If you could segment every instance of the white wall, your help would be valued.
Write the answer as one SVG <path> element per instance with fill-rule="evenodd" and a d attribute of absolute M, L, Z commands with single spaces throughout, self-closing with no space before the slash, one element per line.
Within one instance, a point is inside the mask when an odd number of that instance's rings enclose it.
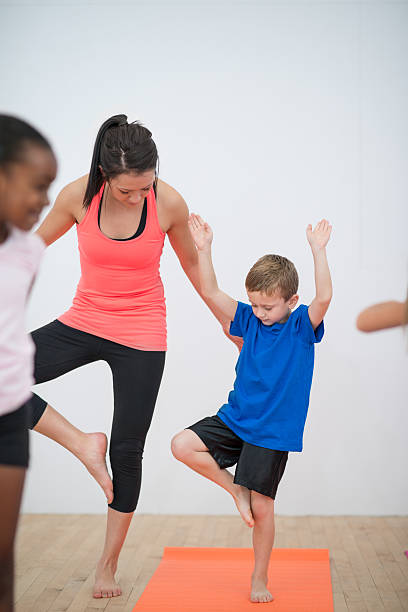
<path fill-rule="evenodd" d="M 292 453 L 278 497 L 277 512 L 287 514 L 406 514 L 408 502 L 407 455 L 407 343 L 400 329 L 368 336 L 357 332 L 353 321 L 361 308 L 375 301 L 404 298 L 407 282 L 408 43 L 408 5 L 403 2 L 306 2 L 148 3 L 1 2 L 0 50 L 1 80 L 0 107 L 32 121 L 53 141 L 59 160 L 59 175 L 51 191 L 53 198 L 64 184 L 88 171 L 93 143 L 99 124 L 112 113 L 127 113 L 130 120 L 139 118 L 152 129 L 161 157 L 161 177 L 181 192 L 193 211 L 200 212 L 215 228 L 214 256 L 220 284 L 236 298 L 245 299 L 243 280 L 251 264 L 266 251 L 284 254 L 295 262 L 301 277 L 300 298 L 307 303 L 313 296 L 312 260 L 304 232 L 305 226 L 326 215 L 335 227 L 328 251 L 334 280 L 334 299 L 326 320 L 326 337 L 316 352 L 316 366 L 303 454 Z M 169 349 L 164 378 L 145 452 L 143 485 L 139 511 L 157 513 L 231 513 L 235 508 L 224 492 L 192 473 L 171 457 L 168 444 L 173 433 L 203 416 L 217 411 L 232 386 L 236 353 L 187 282 L 168 243 L 161 263 L 168 305 Z M 104 512 L 103 496 L 78 462 L 51 441 L 32 434 L 32 457 L 23 510 L 29 512 Z M 87 431 L 109 430 L 112 410 L 111 379 L 106 363 L 96 363 L 43 386 L 37 390 L 70 420 Z M 74 229 L 48 250 L 29 308 L 28 325 L 30 330 L 55 318 L 69 306 L 80 274 Z"/>

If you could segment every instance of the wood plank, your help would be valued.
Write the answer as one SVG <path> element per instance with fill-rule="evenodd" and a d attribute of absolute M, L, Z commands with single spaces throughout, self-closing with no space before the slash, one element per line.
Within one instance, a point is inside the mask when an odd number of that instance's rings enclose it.
<path fill-rule="evenodd" d="M 118 598 L 98 600 L 92 598 L 95 565 L 102 549 L 106 520 L 104 516 L 78 515 L 23 515 L 20 521 L 16 550 L 16 612 L 94 612 L 104 609 L 108 612 L 130 612 L 159 564 L 164 546 L 211 546 L 252 547 L 252 533 L 239 516 L 170 516 L 135 515 L 119 561 L 118 576 L 124 594 Z M 308 547 L 329 548 L 335 612 L 347 612 L 408 611 L 408 561 L 402 552 L 408 548 L 408 517 L 331 517 L 309 516 L 298 517 L 277 515 L 276 520 L 276 532 L 275 547 Z"/>

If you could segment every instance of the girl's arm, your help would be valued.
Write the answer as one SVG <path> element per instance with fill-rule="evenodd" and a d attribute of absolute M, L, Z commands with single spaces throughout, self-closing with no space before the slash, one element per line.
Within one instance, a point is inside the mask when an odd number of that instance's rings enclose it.
<path fill-rule="evenodd" d="M 357 328 L 361 331 L 367 332 L 376 331 L 403 325 L 406 321 L 406 311 L 407 307 L 406 302 L 390 301 L 388 302 L 376 304 L 367 308 L 361 312 L 358 316 L 356 323 Z"/>

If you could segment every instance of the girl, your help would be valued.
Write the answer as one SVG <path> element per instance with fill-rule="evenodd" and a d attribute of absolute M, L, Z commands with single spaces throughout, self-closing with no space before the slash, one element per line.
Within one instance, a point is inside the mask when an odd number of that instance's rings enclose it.
<path fill-rule="evenodd" d="M 49 204 L 47 191 L 56 174 L 56 161 L 48 141 L 29 124 L 12 116 L 0 115 L 0 276 L 2 283 L 0 298 L 0 490 L 4 493 L 0 507 L 0 612 L 13 611 L 13 557 L 15 536 L 25 475 L 29 457 L 28 432 L 34 349 L 32 339 L 25 333 L 24 314 L 27 298 L 45 246 L 40 237 L 27 233 L 37 220 L 43 208 Z"/>

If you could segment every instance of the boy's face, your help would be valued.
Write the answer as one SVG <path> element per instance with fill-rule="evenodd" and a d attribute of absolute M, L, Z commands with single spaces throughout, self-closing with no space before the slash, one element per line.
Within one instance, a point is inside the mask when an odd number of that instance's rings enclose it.
<path fill-rule="evenodd" d="M 278 292 L 271 295 L 266 295 L 265 293 L 257 291 L 247 291 L 248 297 L 252 307 L 254 315 L 261 320 L 262 323 L 269 326 L 286 319 L 290 313 L 291 310 L 296 306 L 299 296 L 297 295 L 292 296 L 289 300 L 285 300 Z"/>

